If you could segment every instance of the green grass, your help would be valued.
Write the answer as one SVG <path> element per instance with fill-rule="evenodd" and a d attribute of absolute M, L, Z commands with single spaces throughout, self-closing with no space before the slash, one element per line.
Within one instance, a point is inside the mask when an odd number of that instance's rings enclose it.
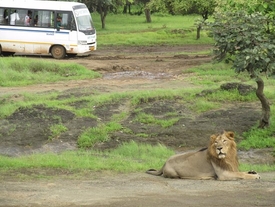
<path fill-rule="evenodd" d="M 199 112 L 197 113 L 204 112 L 205 112 L 210 110 L 219 108 L 221 105 L 220 103 L 214 102 L 209 101 L 211 100 L 207 100 L 200 98 L 198 98 L 196 102 L 189 105 L 191 106 L 188 107 L 194 111 Z"/>
<path fill-rule="evenodd" d="M 153 45 L 171 45 L 194 44 L 206 44 L 213 43 L 212 39 L 208 37 L 204 31 L 202 31 L 201 37 L 198 41 L 196 38 L 196 29 L 194 25 L 194 21 L 199 17 L 194 15 L 184 16 L 174 16 L 170 15 L 162 16 L 158 16 L 158 14 L 152 14 L 152 23 L 146 23 L 144 15 L 138 16 L 127 15 L 121 14 L 108 14 L 106 18 L 106 25 L 105 29 L 101 29 L 101 23 L 100 16 L 96 13 L 92 15 L 95 25 L 97 32 L 98 47 L 114 45 L 117 46 L 125 45 L 130 46 Z"/>
<path fill-rule="evenodd" d="M 273 116 L 271 116 L 270 121 L 270 125 L 268 128 L 264 129 L 259 129 L 255 127 L 250 130 L 247 132 L 243 133 L 243 135 L 244 139 L 239 143 L 238 147 L 242 148 L 247 150 L 251 148 L 263 148 L 270 147 L 275 149 L 275 136 L 274 138 L 275 130 L 275 117 Z M 274 106 L 271 106 L 271 111 L 274 111 Z"/>
<path fill-rule="evenodd" d="M 35 60 L 30 58 L 18 57 L 0 57 L 0 86 L 22 86 L 35 84 L 42 83 L 52 83 L 58 81 L 72 80 L 83 79 L 90 79 L 97 78 L 101 76 L 100 74 L 91 70 L 86 69 L 85 67 L 78 64 L 70 63 L 71 64 L 63 63 L 59 63 L 51 61 L 42 60 Z"/>
<path fill-rule="evenodd" d="M 50 125 L 51 137 L 50 135 L 49 140 L 51 140 L 59 137 L 61 134 L 62 133 L 68 130 L 67 127 L 63 126 L 65 125 L 59 124 L 55 124 L 51 126 Z"/>
<path fill-rule="evenodd" d="M 1 170 L 5 171 L 10 170 L 17 170 L 37 168 L 60 169 L 64 169 L 72 171 L 79 170 L 92 170 L 97 171 L 104 170 L 108 170 L 116 172 L 141 172 L 153 167 L 161 167 L 167 158 L 175 153 L 172 150 L 162 145 L 153 146 L 146 144 L 138 144 L 134 142 L 131 142 L 127 144 L 123 144 L 116 149 L 109 152 L 95 151 L 86 151 L 82 150 L 78 151 L 69 151 L 58 154 L 49 153 L 45 154 L 35 154 L 18 158 L 15 158 L 0 156 L 0 162 Z"/>
<path fill-rule="evenodd" d="M 251 170 L 253 170 L 257 172 L 268 172 L 275 171 L 275 165 L 261 164 L 254 164 L 240 163 L 239 170 L 242 171 L 247 172 Z"/>
<path fill-rule="evenodd" d="M 101 124 L 101 125 L 97 127 L 93 127 L 88 129 L 83 133 L 82 133 L 77 142 L 79 147 L 82 148 L 89 148 L 93 146 L 95 145 L 93 144 L 104 142 L 109 140 L 109 133 L 121 130 L 123 128 L 122 125 L 117 122 L 116 122 L 113 121 L 106 124 Z"/>
<path fill-rule="evenodd" d="M 96 151 L 92 150 L 88 151 L 81 150 L 77 151 L 69 151 L 58 154 L 49 153 L 45 154 L 36 154 L 19 157 L 8 157 L 0 156 L 0 164 L 2 173 L 8 172 L 10 170 L 16 170 L 20 175 L 20 171 L 24 172 L 24 169 L 58 169 L 80 173 L 88 170 L 95 171 L 100 171 L 105 170 L 107 171 L 128 173 L 131 172 L 144 172 L 150 168 L 154 168 L 158 169 L 162 167 L 167 158 L 174 154 L 174 151 L 162 145 L 158 145 L 154 146 L 146 144 L 138 144 L 134 142 L 131 142 L 127 144 L 123 144 L 115 150 L 102 152 L 103 151 Z M 275 170 L 275 166 L 265 165 L 259 165 L 241 164 L 240 169 L 243 171 L 248 171 L 252 169 L 258 172 L 273 171 Z"/>
<path fill-rule="evenodd" d="M 164 128 L 167 128 L 174 125 L 175 123 L 179 121 L 179 118 L 175 118 L 167 119 L 167 118 L 164 120 L 155 118 L 153 115 L 145 113 L 138 113 L 135 120 L 137 122 L 145 124 L 154 124 L 159 125 Z"/>

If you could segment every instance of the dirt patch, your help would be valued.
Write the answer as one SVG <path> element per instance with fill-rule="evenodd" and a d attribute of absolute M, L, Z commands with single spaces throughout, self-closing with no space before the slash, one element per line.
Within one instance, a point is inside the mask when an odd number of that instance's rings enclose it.
<path fill-rule="evenodd" d="M 190 110 L 190 106 L 182 104 L 180 99 L 176 100 L 150 100 L 146 103 L 142 103 L 133 108 L 127 100 L 114 103 L 96 106 L 90 106 L 84 101 L 74 102 L 70 106 L 77 108 L 91 108 L 98 119 L 84 118 L 78 118 L 71 111 L 39 106 L 35 106 L 31 108 L 19 108 L 10 116 L 1 120 L 0 133 L 4 139 L 0 146 L 1 154 L 11 156 L 29 153 L 53 151 L 58 152 L 67 148 L 72 149 L 76 148 L 76 141 L 84 129 L 97 126 L 99 122 L 107 123 L 114 114 L 118 114 L 124 111 L 131 113 L 121 124 L 134 133 L 117 132 L 112 134 L 109 141 L 97 144 L 94 148 L 99 149 L 108 149 L 117 147 L 121 143 L 132 140 L 154 144 L 160 143 L 178 150 L 197 147 L 203 147 L 207 144 L 209 135 L 224 130 L 232 130 L 239 134 L 248 130 L 251 126 L 255 125 L 260 114 L 259 103 L 245 105 L 241 104 L 237 105 L 224 104 L 221 109 L 205 113 L 197 114 Z M 13 94 L 9 99 L 2 99 L 3 102 L 22 100 L 21 92 L 45 93 L 55 90 L 61 91 L 57 100 L 64 100 L 70 97 L 82 97 L 97 93 L 106 93 L 141 90 L 153 90 L 158 88 L 177 89 L 184 87 L 195 87 L 190 83 L 184 80 L 187 75 L 182 73 L 185 69 L 211 61 L 211 57 L 207 55 L 201 55 L 191 54 L 201 51 L 210 51 L 211 46 L 207 45 L 180 46 L 128 47 L 112 47 L 97 51 L 86 57 L 79 57 L 62 60 L 54 60 L 48 57 L 42 57 L 51 61 L 77 62 L 84 65 L 89 69 L 100 72 L 104 77 L 95 80 L 73 81 L 22 87 L 3 88 L 0 94 Z M 135 109 L 151 115 L 161 120 L 176 118 L 180 120 L 171 127 L 165 128 L 158 125 L 144 124 L 136 121 Z M 50 127 L 55 124 L 63 124 L 68 130 L 57 137 L 53 137 Z M 140 136 L 136 135 L 145 135 L 148 137 Z"/>
<path fill-rule="evenodd" d="M 241 134 L 256 124 L 261 113 L 259 103 L 243 104 L 232 104 L 224 103 L 220 109 L 198 114 L 190 110 L 190 106 L 182 104 L 181 99 L 167 100 L 156 100 L 152 99 L 133 108 L 127 100 L 115 103 L 96 106 L 90 106 L 84 101 L 75 102 L 70 105 L 76 108 L 91 108 L 98 119 L 86 118 L 80 118 L 68 110 L 52 108 L 41 105 L 34 106 L 30 108 L 19 108 L 10 116 L 0 120 L 0 132 L 1 138 L 0 151 L 2 155 L 12 156 L 40 152 L 58 152 L 76 149 L 78 136 L 87 128 L 97 126 L 100 122 L 107 123 L 113 115 L 125 111 L 129 112 L 129 116 L 120 123 L 133 133 L 118 132 L 111 134 L 109 141 L 95 145 L 94 148 L 103 150 L 117 147 L 121 143 L 133 140 L 137 142 L 155 144 L 160 143 L 179 151 L 194 149 L 205 147 L 211 134 L 227 130 L 236 132 L 238 141 L 242 140 Z M 101 174 L 93 172 L 79 180 L 65 178 L 66 173 L 61 171 L 60 175 L 49 181 L 41 180 L 23 182 L 8 176 L 0 177 L 0 206 L 157 206 L 199 206 L 203 204 L 207 206 L 274 206 L 274 173 L 264 174 L 261 181 L 232 181 L 228 182 L 208 181 L 171 180 L 139 173 L 126 175 Z M 182 73 L 185 69 L 211 61 L 211 57 L 207 55 L 195 55 L 199 51 L 210 51 L 211 45 L 198 45 L 196 46 L 168 47 L 164 46 L 148 47 L 113 47 L 100 49 L 87 57 L 77 57 L 64 60 L 54 60 L 45 56 L 41 58 L 57 61 L 76 62 L 84 65 L 89 69 L 102 73 L 102 78 L 94 80 L 89 80 L 62 82 L 51 84 L 39 84 L 34 86 L 1 88 L 0 95 L 0 104 L 5 102 L 22 100 L 21 92 L 46 93 L 54 90 L 61 92 L 57 99 L 61 100 L 72 96 L 81 97 L 96 93 L 106 93 L 143 90 L 152 90 L 160 88 L 177 89 L 184 87 L 197 87 L 186 81 L 186 76 L 191 74 Z M 274 163 L 274 158 L 268 149 L 264 151 L 239 152 L 241 162 L 266 163 Z M 146 124 L 136 121 L 135 109 L 151 115 L 161 120 L 176 118 L 179 120 L 171 127 L 165 128 L 158 125 Z M 50 128 L 53 124 L 63 124 L 68 130 L 54 138 Z M 2 96 L 8 94 L 13 95 L 7 99 Z"/>

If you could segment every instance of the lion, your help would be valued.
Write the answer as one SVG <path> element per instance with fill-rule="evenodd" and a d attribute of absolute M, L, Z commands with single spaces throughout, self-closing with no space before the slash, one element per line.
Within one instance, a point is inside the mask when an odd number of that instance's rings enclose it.
<path fill-rule="evenodd" d="M 209 179 L 226 180 L 249 179 L 260 179 L 260 176 L 254 171 L 244 172 L 240 172 L 238 168 L 239 165 L 237 155 L 237 150 L 236 143 L 234 139 L 234 133 L 230 131 L 224 131 L 223 133 L 217 134 L 210 136 L 210 141 L 208 147 L 195 152 L 191 152 L 182 154 L 178 154 L 170 157 L 163 166 L 160 170 L 150 169 L 145 172 L 152 175 L 160 176 L 163 175 L 163 177 L 168 178 L 195 179 Z"/>

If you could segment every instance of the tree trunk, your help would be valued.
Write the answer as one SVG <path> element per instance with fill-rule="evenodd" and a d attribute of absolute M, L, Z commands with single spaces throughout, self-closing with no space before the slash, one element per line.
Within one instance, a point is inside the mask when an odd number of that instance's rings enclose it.
<path fill-rule="evenodd" d="M 123 14 L 127 14 L 127 4 L 125 4 L 123 8 Z"/>
<path fill-rule="evenodd" d="M 146 21 L 147 23 L 151 23 L 150 9 L 146 8 L 145 11 Z"/>
<path fill-rule="evenodd" d="M 102 16 L 101 19 L 102 29 L 105 29 L 105 16 Z"/>
<path fill-rule="evenodd" d="M 131 3 L 128 3 L 128 13 L 131 14 Z"/>
<path fill-rule="evenodd" d="M 99 10 L 101 18 L 102 29 L 105 29 L 105 21 L 108 11 L 109 7 L 105 5 L 101 6 Z"/>
<path fill-rule="evenodd" d="M 261 102 L 262 106 L 262 115 L 259 124 L 258 128 L 264 128 L 269 126 L 270 122 L 270 106 L 268 101 L 263 92 L 264 88 L 264 84 L 263 80 L 259 77 L 257 77 L 256 82 L 258 87 L 256 91 L 256 94 L 258 98 Z"/>
<path fill-rule="evenodd" d="M 197 40 L 201 38 L 200 37 L 201 26 L 198 26 L 197 29 Z"/>

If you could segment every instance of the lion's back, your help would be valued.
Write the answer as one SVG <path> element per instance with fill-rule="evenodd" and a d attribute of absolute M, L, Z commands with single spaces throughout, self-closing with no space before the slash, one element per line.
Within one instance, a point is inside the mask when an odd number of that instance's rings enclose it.
<path fill-rule="evenodd" d="M 163 173 L 164 177 L 177 178 L 203 179 L 208 178 L 214 178 L 215 176 L 215 172 L 213 168 L 211 163 L 208 161 L 207 156 L 207 150 L 205 149 L 206 150 L 175 155 L 168 159 L 163 169 Z"/>

